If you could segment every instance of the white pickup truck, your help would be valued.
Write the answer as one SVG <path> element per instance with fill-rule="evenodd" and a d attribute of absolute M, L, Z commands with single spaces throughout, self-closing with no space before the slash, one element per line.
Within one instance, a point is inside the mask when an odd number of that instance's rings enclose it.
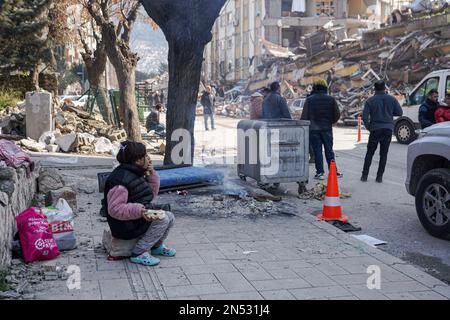
<path fill-rule="evenodd" d="M 450 69 L 445 69 L 443 70 L 435 71 L 430 73 L 422 79 L 420 83 L 406 96 L 406 101 L 402 107 L 403 111 L 403 115 L 395 119 L 394 133 L 398 142 L 402 144 L 408 144 L 417 138 L 415 130 L 421 128 L 418 119 L 418 115 L 419 107 L 426 98 L 428 92 L 432 89 L 436 89 L 439 93 L 439 101 L 443 101 L 446 92 L 450 92 Z"/>

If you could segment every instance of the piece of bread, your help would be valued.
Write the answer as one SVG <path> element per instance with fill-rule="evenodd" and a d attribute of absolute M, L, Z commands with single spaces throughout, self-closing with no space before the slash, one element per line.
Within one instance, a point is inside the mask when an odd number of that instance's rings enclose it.
<path fill-rule="evenodd" d="M 146 216 L 150 218 L 155 218 L 155 217 L 161 220 L 162 219 L 166 216 L 164 215 L 166 215 L 164 210 L 152 210 L 150 209 L 145 212 Z"/>

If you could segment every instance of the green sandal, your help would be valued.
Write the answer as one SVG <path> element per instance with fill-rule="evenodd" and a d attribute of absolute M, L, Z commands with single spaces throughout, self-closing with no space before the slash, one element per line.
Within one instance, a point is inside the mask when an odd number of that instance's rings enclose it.
<path fill-rule="evenodd" d="M 171 257 L 175 256 L 176 252 L 177 251 L 173 248 L 168 248 L 163 244 L 158 247 L 151 250 L 151 254 L 154 255 L 160 255 L 164 256 Z"/>
<path fill-rule="evenodd" d="M 153 257 L 147 252 L 144 252 L 144 253 L 136 257 L 132 257 L 130 258 L 131 262 L 148 266 L 154 266 L 160 263 L 160 259 Z"/>

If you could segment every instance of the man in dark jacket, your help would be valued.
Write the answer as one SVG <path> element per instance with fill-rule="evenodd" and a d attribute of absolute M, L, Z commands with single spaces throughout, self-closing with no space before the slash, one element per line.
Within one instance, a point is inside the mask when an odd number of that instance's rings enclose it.
<path fill-rule="evenodd" d="M 280 91 L 281 93 L 280 83 L 276 81 L 276 82 L 271 83 L 270 88 L 270 94 L 264 99 L 263 106 L 262 119 L 292 119 L 286 100 L 281 96 Z"/>
<path fill-rule="evenodd" d="M 420 124 L 422 129 L 423 129 L 432 125 L 436 123 L 434 114 L 436 110 L 438 107 L 438 99 L 439 95 L 437 90 L 433 89 L 429 91 L 426 99 L 422 104 L 419 109 L 419 116 L 418 114 Z"/>
<path fill-rule="evenodd" d="M 162 109 L 162 105 L 161 104 L 157 104 L 151 111 L 146 120 L 146 126 L 147 132 L 153 131 L 154 129 L 155 133 L 164 138 L 165 136 L 165 132 L 166 128 L 165 125 L 161 124 L 160 121 L 160 113 Z"/>
<path fill-rule="evenodd" d="M 403 112 L 401 107 L 396 98 L 386 93 L 385 83 L 380 80 L 374 84 L 375 94 L 366 101 L 363 111 L 362 118 L 364 125 L 370 132 L 361 180 L 366 183 L 373 156 L 377 148 L 378 144 L 380 144 L 380 158 L 376 181 L 381 183 L 387 160 L 387 156 L 391 140 L 394 127 L 393 116 L 402 116 Z"/>
<path fill-rule="evenodd" d="M 301 117 L 302 120 L 310 120 L 310 126 L 309 130 L 310 138 L 310 143 L 314 153 L 316 172 L 315 179 L 324 180 L 324 172 L 322 146 L 324 147 L 326 159 L 329 167 L 331 162 L 335 157 L 333 150 L 333 138 L 332 125 L 338 121 L 340 117 L 340 112 L 336 100 L 327 94 L 327 83 L 323 78 L 314 83 L 313 90 L 306 100 L 303 109 Z M 338 177 L 342 177 L 342 174 L 338 172 Z"/>
<path fill-rule="evenodd" d="M 208 131 L 208 118 L 210 118 L 212 131 L 213 130 L 215 130 L 214 121 L 214 115 L 215 111 L 214 104 L 214 99 L 211 93 L 211 87 L 207 85 L 206 89 L 203 94 L 200 102 L 203 107 L 203 111 L 205 127 L 205 130 Z"/>

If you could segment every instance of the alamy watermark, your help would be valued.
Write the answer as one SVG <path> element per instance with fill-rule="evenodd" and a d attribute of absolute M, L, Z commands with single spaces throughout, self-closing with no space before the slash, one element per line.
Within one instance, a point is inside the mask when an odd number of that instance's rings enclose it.
<path fill-rule="evenodd" d="M 276 175 L 280 169 L 280 129 L 270 129 L 262 128 L 258 130 L 252 128 L 247 130 L 237 129 L 237 134 L 235 138 L 237 141 L 237 158 L 232 157 L 216 158 L 211 159 L 216 164 L 260 165 L 262 175 Z M 176 143 L 171 152 L 171 158 L 173 163 L 177 165 L 184 164 L 191 165 L 192 141 L 191 135 L 189 131 L 185 129 L 176 129 L 171 136 L 171 141 Z M 229 131 L 224 133 L 221 138 L 221 142 L 225 151 L 227 146 L 234 146 L 232 139 L 236 130 L 233 130 L 233 134 Z"/>
<path fill-rule="evenodd" d="M 366 282 L 367 286 L 367 288 L 371 290 L 375 289 L 380 290 L 381 288 L 381 268 L 377 265 L 371 265 L 367 267 L 366 273 L 370 274 Z"/>

